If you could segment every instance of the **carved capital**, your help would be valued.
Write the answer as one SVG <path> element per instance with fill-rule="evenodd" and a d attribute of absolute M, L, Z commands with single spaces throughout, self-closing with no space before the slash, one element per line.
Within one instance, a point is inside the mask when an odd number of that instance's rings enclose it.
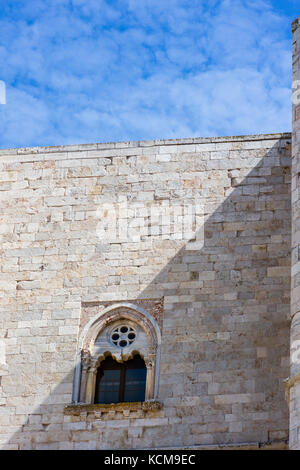
<path fill-rule="evenodd" d="M 89 370 L 89 373 L 92 375 L 96 375 L 97 371 L 97 367 L 96 364 L 92 364 Z"/>
<path fill-rule="evenodd" d="M 152 369 L 154 365 L 154 363 L 153 359 L 149 358 L 145 358 L 144 361 L 147 369 Z"/>
<path fill-rule="evenodd" d="M 296 384 L 300 382 L 300 373 L 298 373 L 284 380 L 285 388 L 285 394 L 286 400 L 289 406 L 290 400 L 290 389 Z"/>
<path fill-rule="evenodd" d="M 83 369 L 86 369 L 90 367 L 91 363 L 91 355 L 89 350 L 87 349 L 82 349 L 81 353 L 81 357 L 82 365 Z"/>

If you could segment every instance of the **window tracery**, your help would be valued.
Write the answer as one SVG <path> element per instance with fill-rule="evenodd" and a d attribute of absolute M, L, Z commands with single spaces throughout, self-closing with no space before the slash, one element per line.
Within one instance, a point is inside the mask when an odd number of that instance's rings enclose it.
<path fill-rule="evenodd" d="M 99 391 L 99 371 L 103 370 L 103 364 L 113 360 L 118 365 L 115 370 L 125 370 L 133 359 L 139 356 L 145 368 L 144 394 L 141 390 L 140 396 L 147 400 L 157 399 L 160 349 L 160 330 L 154 318 L 143 309 L 132 304 L 119 304 L 105 309 L 93 318 L 85 327 L 80 338 L 78 355 L 75 370 L 73 397 L 73 403 L 85 403 L 89 404 L 96 403 L 102 395 Z M 130 393 L 125 390 L 119 397 L 127 397 L 130 402 Z M 128 383 L 133 383 L 134 379 L 128 379 Z M 137 373 L 126 373 L 132 376 Z M 125 378 L 126 372 L 122 372 Z"/>

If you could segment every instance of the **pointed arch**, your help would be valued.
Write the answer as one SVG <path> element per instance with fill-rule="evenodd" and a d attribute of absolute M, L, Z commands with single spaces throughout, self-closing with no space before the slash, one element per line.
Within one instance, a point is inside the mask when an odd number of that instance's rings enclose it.
<path fill-rule="evenodd" d="M 95 380 L 98 366 L 105 358 L 109 353 L 115 359 L 120 362 L 130 359 L 134 353 L 138 352 L 144 360 L 147 368 L 146 391 L 146 400 L 156 399 L 158 394 L 158 387 L 160 356 L 161 336 L 159 327 L 155 319 L 143 308 L 134 304 L 125 302 L 111 305 L 94 316 L 87 324 L 84 328 L 79 338 L 74 377 L 73 398 L 73 403 L 93 403 L 95 388 Z M 140 332 L 139 339 L 132 345 L 121 348 L 112 343 L 108 334 L 112 326 L 120 324 L 125 321 L 129 325 L 136 325 L 136 329 Z"/>

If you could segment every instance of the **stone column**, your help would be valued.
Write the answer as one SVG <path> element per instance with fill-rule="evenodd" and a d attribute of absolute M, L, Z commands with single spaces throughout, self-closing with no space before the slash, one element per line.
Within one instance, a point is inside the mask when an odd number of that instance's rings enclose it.
<path fill-rule="evenodd" d="M 287 383 L 287 397 L 289 402 L 290 416 L 290 449 L 300 450 L 300 16 L 292 23 L 293 45 L 293 74 L 292 85 L 293 89 L 292 102 L 293 102 L 292 109 L 292 256 L 291 279 L 291 316 L 290 345 L 290 377 Z"/>
<path fill-rule="evenodd" d="M 95 393 L 96 377 L 97 373 L 97 369 L 94 365 L 92 368 L 91 366 L 87 374 L 86 381 L 86 390 L 85 401 L 88 405 L 94 403 Z"/>
<path fill-rule="evenodd" d="M 145 363 L 147 370 L 146 382 L 145 395 L 145 401 L 153 399 L 154 393 L 154 382 L 155 378 L 154 371 L 154 362 L 153 358 L 152 358 L 145 359 Z"/>
<path fill-rule="evenodd" d="M 91 366 L 92 365 L 90 352 L 87 350 L 82 350 L 81 355 L 81 372 L 80 391 L 80 395 L 79 400 L 81 403 L 85 403 L 86 401 L 87 386 L 88 376 L 88 372 Z"/>

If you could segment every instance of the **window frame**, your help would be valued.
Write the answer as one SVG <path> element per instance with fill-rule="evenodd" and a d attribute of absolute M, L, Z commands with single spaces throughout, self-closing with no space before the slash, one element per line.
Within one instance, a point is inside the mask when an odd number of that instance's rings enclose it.
<path fill-rule="evenodd" d="M 145 402 L 156 400 L 158 396 L 159 376 L 160 359 L 161 337 L 160 329 L 154 317 L 141 307 L 128 303 L 119 303 L 106 308 L 92 318 L 83 329 L 80 336 L 75 365 L 72 402 L 75 404 L 93 404 L 95 395 L 97 370 L 101 362 L 109 355 L 121 362 L 132 358 L 134 354 L 139 354 L 145 362 L 146 368 L 146 379 Z M 146 349 L 142 351 L 138 349 L 134 351 L 132 357 L 122 357 L 122 354 L 117 355 L 114 349 L 108 346 L 105 351 L 99 355 L 94 353 L 94 345 L 96 340 L 100 333 L 107 329 L 112 327 L 113 323 L 120 320 L 130 321 L 142 328 L 147 338 L 147 345 Z"/>
<path fill-rule="evenodd" d="M 134 358 L 129 360 L 121 363 L 116 361 L 109 355 L 105 360 L 101 362 L 97 370 L 95 386 L 94 404 L 102 404 L 119 403 L 140 401 L 142 400 L 125 400 L 126 390 L 128 393 L 127 384 L 127 374 L 129 370 L 142 369 L 140 366 L 142 361 L 144 365 L 143 368 L 147 372 L 146 366 L 144 361 L 139 354 L 132 357 Z M 109 367 L 105 367 L 104 370 L 120 370 L 119 384 L 118 395 L 118 400 L 116 403 L 115 401 L 109 402 L 105 401 L 101 402 L 96 398 L 101 391 L 101 380 L 104 374 L 101 375 L 101 369 L 104 365 L 105 361 L 111 357 L 112 359 L 112 363 Z M 143 392 L 145 398 L 146 386 L 146 375 L 143 384 L 144 389 Z M 139 360 L 140 364 L 137 364 Z M 136 362 L 134 365 L 134 360 Z"/>

